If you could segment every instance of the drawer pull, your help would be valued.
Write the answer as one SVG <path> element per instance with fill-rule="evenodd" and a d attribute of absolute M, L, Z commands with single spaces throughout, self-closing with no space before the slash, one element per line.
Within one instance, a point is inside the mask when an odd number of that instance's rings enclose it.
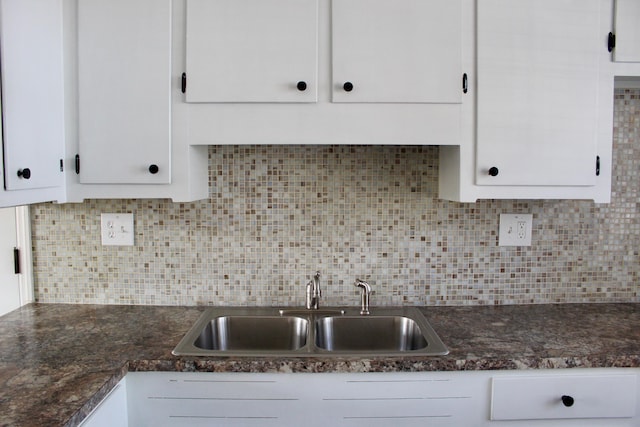
<path fill-rule="evenodd" d="M 24 179 L 28 180 L 31 176 L 31 172 L 29 168 L 25 168 L 17 171 L 17 176 Z"/>
<path fill-rule="evenodd" d="M 562 402 L 565 407 L 569 407 L 573 406 L 574 402 L 575 402 L 573 397 L 567 395 L 563 395 L 561 398 Z"/>

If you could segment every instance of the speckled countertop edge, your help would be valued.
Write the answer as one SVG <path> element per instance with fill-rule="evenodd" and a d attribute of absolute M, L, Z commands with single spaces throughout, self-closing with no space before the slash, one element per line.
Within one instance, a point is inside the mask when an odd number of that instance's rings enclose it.
<path fill-rule="evenodd" d="M 0 345 L 3 350 L 0 360 L 0 425 L 76 426 L 100 402 L 128 371 L 241 372 L 381 372 L 458 371 L 469 370 L 640 367 L 640 304 L 581 304 L 483 307 L 426 307 L 421 309 L 450 351 L 448 356 L 350 358 L 332 357 L 267 358 L 261 357 L 205 358 L 172 356 L 171 351 L 204 309 L 196 307 L 118 306 L 42 304 L 31 304 L 0 318 Z"/>

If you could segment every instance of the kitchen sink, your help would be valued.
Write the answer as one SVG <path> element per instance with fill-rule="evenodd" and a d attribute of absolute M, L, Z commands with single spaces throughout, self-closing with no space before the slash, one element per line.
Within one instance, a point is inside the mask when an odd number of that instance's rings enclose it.
<path fill-rule="evenodd" d="M 306 344 L 308 333 L 308 320 L 295 316 L 247 316 L 222 316 L 216 317 L 206 324 L 193 344 L 197 347 L 206 350 L 229 351 L 252 351 L 269 350 L 284 351 L 297 350 Z"/>
<path fill-rule="evenodd" d="M 421 311 L 414 307 L 388 307 L 372 308 L 370 314 L 362 316 L 356 308 L 323 308 L 316 310 L 290 308 L 282 309 L 258 307 L 212 307 L 205 310 L 201 316 L 183 338 L 173 351 L 173 355 L 186 356 L 279 356 L 283 357 L 338 356 L 355 356 L 446 355 L 448 351 Z"/>
<path fill-rule="evenodd" d="M 315 321 L 316 330 L 315 343 L 320 349 L 332 351 L 361 352 L 376 352 L 380 351 L 391 352 L 401 352 L 425 349 L 429 345 L 417 322 L 405 316 L 345 316 L 343 317 L 323 317 Z"/>

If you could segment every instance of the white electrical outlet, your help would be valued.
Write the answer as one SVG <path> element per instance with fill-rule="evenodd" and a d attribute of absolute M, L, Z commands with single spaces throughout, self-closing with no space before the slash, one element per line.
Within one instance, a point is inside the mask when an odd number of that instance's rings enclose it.
<path fill-rule="evenodd" d="M 134 225 L 133 214 L 101 214 L 101 235 L 102 245 L 129 246 L 134 246 Z"/>
<path fill-rule="evenodd" d="M 500 214 L 499 246 L 531 246 L 532 222 L 532 214 Z"/>

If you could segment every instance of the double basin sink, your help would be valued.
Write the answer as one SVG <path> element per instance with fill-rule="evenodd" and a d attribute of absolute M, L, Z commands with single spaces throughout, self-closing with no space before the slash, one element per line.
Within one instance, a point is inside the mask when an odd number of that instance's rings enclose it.
<path fill-rule="evenodd" d="M 323 308 L 315 310 L 297 309 L 212 307 L 205 311 L 173 351 L 174 356 L 301 356 L 334 355 L 338 356 L 359 355 L 444 355 L 449 352 L 420 310 L 414 307 L 394 307 L 374 308 L 369 315 L 361 315 L 355 308 Z"/>

